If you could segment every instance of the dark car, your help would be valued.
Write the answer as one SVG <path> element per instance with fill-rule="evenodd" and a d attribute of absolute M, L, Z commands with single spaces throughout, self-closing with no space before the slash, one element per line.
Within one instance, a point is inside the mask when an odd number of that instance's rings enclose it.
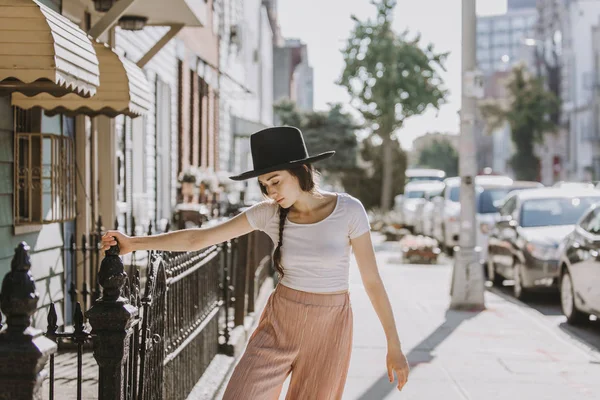
<path fill-rule="evenodd" d="M 594 205 L 576 225 L 574 231 L 567 236 L 561 245 L 560 270 L 560 284 L 561 304 L 563 312 L 570 324 L 578 324 L 588 322 L 591 313 L 600 319 L 600 206 Z"/>
<path fill-rule="evenodd" d="M 487 267 L 488 277 L 494 285 L 501 285 L 505 279 L 512 279 L 514 283 L 514 296 L 521 299 L 525 297 L 535 288 L 556 288 L 559 275 L 559 244 L 573 230 L 576 223 L 592 204 L 600 201 L 600 191 L 583 189 L 566 191 L 556 188 L 541 188 L 512 192 L 500 208 L 500 216 L 493 228 L 488 243 L 488 258 Z"/>

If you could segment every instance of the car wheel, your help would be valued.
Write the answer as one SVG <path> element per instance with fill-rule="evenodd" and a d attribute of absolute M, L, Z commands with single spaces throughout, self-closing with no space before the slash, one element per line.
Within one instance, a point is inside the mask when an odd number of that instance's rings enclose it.
<path fill-rule="evenodd" d="M 487 264 L 487 270 L 488 278 L 492 283 L 492 285 L 498 287 L 502 287 L 503 285 L 504 278 L 500 275 L 496 273 L 495 267 L 492 261 L 488 259 Z"/>
<path fill-rule="evenodd" d="M 513 279 L 514 281 L 513 292 L 516 299 L 522 300 L 526 300 L 529 296 L 529 290 L 523 286 L 523 268 L 521 263 L 517 261 L 514 265 L 514 275 Z"/>
<path fill-rule="evenodd" d="M 567 322 L 572 325 L 580 325 L 589 322 L 589 314 L 583 312 L 577 309 L 574 299 L 574 291 L 571 276 L 566 268 L 561 277 L 560 293 L 561 301 L 561 306 L 563 314 L 567 317 Z"/>

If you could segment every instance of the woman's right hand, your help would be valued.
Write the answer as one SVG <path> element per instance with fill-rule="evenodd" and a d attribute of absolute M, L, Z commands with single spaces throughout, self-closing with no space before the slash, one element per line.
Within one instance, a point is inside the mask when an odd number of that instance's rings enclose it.
<path fill-rule="evenodd" d="M 134 250 L 133 245 L 133 238 L 115 230 L 108 230 L 102 237 L 102 251 L 107 251 L 110 247 L 118 244 L 120 250 L 118 255 L 124 255 L 129 253 Z"/>

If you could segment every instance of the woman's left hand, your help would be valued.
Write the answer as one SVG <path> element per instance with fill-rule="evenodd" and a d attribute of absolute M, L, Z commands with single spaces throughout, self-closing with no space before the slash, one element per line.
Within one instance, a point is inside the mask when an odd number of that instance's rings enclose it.
<path fill-rule="evenodd" d="M 403 387 L 406 383 L 408 378 L 409 370 L 408 362 L 400 347 L 388 347 L 388 351 L 386 361 L 389 381 L 394 383 L 394 371 L 398 379 L 398 390 L 402 390 Z"/>

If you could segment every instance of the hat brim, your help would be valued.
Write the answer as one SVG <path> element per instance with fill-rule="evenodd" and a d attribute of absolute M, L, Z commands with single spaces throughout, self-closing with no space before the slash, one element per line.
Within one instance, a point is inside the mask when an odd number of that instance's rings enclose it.
<path fill-rule="evenodd" d="M 299 165 L 312 163 L 332 157 L 335 153 L 335 151 L 329 151 L 314 156 L 299 160 L 292 161 L 281 164 L 275 165 L 264 169 L 248 171 L 239 175 L 228 177 L 232 180 L 236 181 L 240 181 L 249 179 L 257 177 L 261 175 L 275 171 L 288 169 Z"/>

